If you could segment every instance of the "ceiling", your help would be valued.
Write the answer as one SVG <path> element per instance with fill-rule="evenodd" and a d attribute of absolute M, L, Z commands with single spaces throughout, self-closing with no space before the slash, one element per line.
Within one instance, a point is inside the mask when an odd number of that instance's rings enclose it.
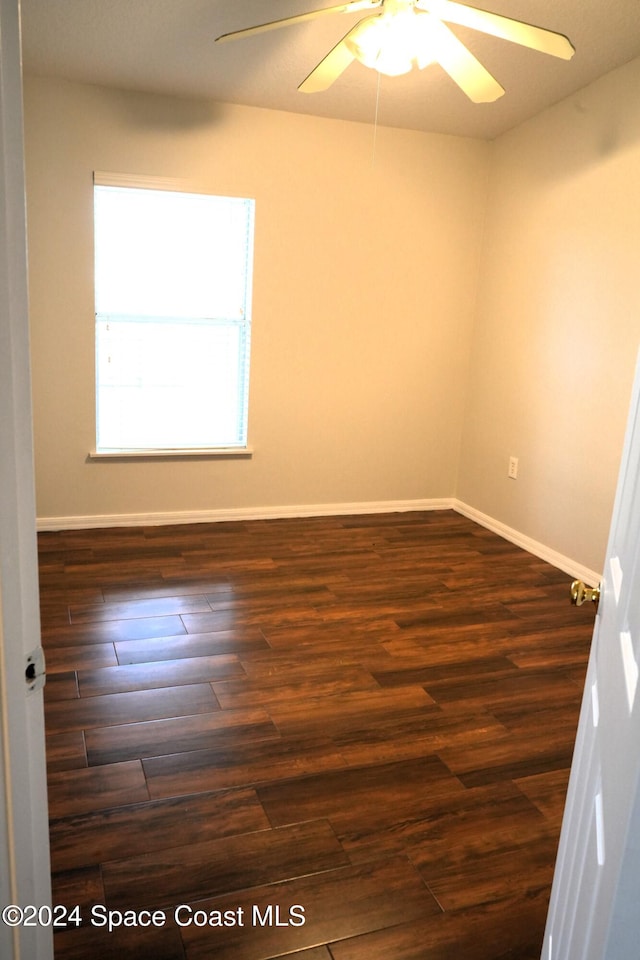
<path fill-rule="evenodd" d="M 496 103 L 473 105 L 437 65 L 396 78 L 382 77 L 355 61 L 326 93 L 300 94 L 296 86 L 363 14 L 333 15 L 217 46 L 213 38 L 226 32 L 336 4 L 335 0 L 117 0 L 21 0 L 25 72 L 136 90 L 205 98 L 294 112 L 425 131 L 492 139 L 611 70 L 640 55 L 640 0 L 467 0 L 474 5 L 566 34 L 577 50 L 569 63 L 458 27 L 451 28 L 507 90 Z"/>

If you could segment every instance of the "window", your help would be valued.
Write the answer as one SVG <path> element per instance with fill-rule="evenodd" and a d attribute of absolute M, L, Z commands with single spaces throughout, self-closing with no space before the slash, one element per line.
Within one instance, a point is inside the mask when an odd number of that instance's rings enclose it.
<path fill-rule="evenodd" d="M 250 319 L 254 200 L 103 183 L 97 177 L 94 189 L 95 234 L 96 369 L 97 453 L 161 451 L 196 451 L 246 448 L 250 349 Z"/>

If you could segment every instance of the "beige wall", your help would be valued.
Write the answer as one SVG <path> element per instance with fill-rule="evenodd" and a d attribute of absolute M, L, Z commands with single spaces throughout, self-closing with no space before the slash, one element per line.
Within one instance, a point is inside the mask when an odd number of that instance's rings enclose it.
<path fill-rule="evenodd" d="M 26 84 L 26 145 L 37 497 L 39 518 L 69 517 L 413 500 L 451 496 L 455 488 L 490 147 L 477 141 L 386 129 L 378 130 L 374 155 L 370 126 L 254 109 L 116 91 L 30 77 Z M 86 462 L 94 441 L 92 234 L 92 170 L 194 179 L 210 191 L 257 198 L 252 365 L 249 432 L 255 454 L 252 460 L 180 460 L 164 462 Z"/>
<path fill-rule="evenodd" d="M 494 142 L 488 205 L 458 490 L 461 501 L 597 571 L 602 568 L 640 331 L 640 63 L 632 62 Z M 508 456 L 519 456 L 519 480 L 507 480 Z"/>

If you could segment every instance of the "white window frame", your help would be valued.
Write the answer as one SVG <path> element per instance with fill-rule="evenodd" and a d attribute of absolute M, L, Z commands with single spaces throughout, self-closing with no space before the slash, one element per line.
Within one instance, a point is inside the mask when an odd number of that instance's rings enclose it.
<path fill-rule="evenodd" d="M 160 317 L 120 315 L 99 314 L 96 305 L 96 447 L 89 454 L 92 459 L 120 459 L 158 457 L 207 457 L 211 456 L 250 457 L 253 451 L 247 439 L 251 328 L 251 311 L 254 214 L 255 202 L 247 198 L 223 197 L 225 201 L 242 204 L 247 212 L 246 266 L 242 318 L 231 321 L 226 317 L 164 316 Z M 208 327 L 212 330 L 235 329 L 240 347 L 239 384 L 237 417 L 238 433 L 229 444 L 191 446 L 185 443 L 108 446 L 99 442 L 99 414 L 100 378 L 98 366 L 99 360 L 99 331 L 105 329 L 105 323 L 124 323 L 124 330 L 132 319 L 142 323 L 160 323 L 175 328 L 176 324 L 188 324 L 193 332 L 200 325 L 204 331 Z M 211 192 L 182 180 L 98 172 L 94 172 L 94 187 L 128 188 L 212 196 Z"/>

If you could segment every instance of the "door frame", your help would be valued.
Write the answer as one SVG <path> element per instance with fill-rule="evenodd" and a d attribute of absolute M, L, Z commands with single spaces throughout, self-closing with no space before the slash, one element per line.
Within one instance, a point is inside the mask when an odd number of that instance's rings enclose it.
<path fill-rule="evenodd" d="M 32 690 L 26 679 L 27 657 L 40 648 L 40 631 L 29 346 L 21 53 L 19 0 L 0 0 L 0 492 L 0 802 L 0 910 L 11 904 L 42 906 L 51 905 L 51 890 L 43 703 L 42 690 Z M 53 942 L 51 926 L 11 927 L 0 919 L 0 954 L 12 960 L 52 960 Z"/>

